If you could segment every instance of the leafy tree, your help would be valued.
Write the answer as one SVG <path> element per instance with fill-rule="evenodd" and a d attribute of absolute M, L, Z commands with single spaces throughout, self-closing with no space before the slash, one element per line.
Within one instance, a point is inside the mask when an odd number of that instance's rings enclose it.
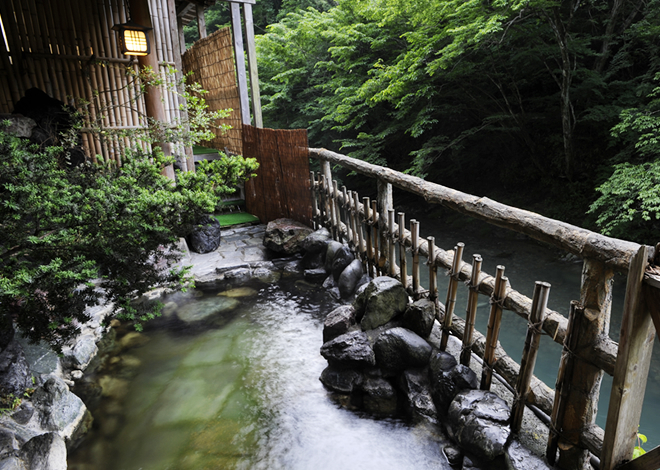
<path fill-rule="evenodd" d="M 251 176 L 257 166 L 256 160 L 239 157 L 227 157 L 201 165 L 197 172 L 177 172 L 176 183 L 161 174 L 162 166 L 172 163 L 173 158 L 164 158 L 161 151 L 145 152 L 139 143 L 126 153 L 121 166 L 89 162 L 76 166 L 67 163 L 66 149 L 62 147 L 39 148 L 6 132 L 3 124 L 0 135 L 0 237 L 0 321 L 3 331 L 8 331 L 15 322 L 23 335 L 34 341 L 45 340 L 57 351 L 78 331 L 79 325 L 87 319 L 86 308 L 102 301 L 111 303 L 119 318 L 135 321 L 138 326 L 158 313 L 159 305 L 133 304 L 134 299 L 155 286 L 176 287 L 188 281 L 187 268 L 176 265 L 181 255 L 176 249 L 178 239 L 188 234 L 201 216 L 213 211 L 220 197 L 233 191 L 232 187 Z M 197 112 L 190 115 L 206 122 L 205 104 L 202 99 L 190 101 Z M 192 140 L 203 138 L 204 132 L 195 133 L 193 124 Z M 164 135 L 173 139 L 181 137 L 179 131 Z"/>

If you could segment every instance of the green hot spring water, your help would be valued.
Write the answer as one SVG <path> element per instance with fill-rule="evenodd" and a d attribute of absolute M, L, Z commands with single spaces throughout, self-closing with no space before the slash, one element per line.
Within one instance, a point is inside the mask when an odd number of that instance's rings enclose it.
<path fill-rule="evenodd" d="M 92 433 L 68 461 L 70 470 L 260 469 L 341 470 L 349 468 L 391 470 L 449 468 L 440 448 L 441 438 L 424 425 L 414 429 L 399 420 L 377 420 L 343 409 L 322 386 L 319 377 L 326 364 L 319 352 L 322 341 L 323 318 L 337 305 L 323 292 L 299 280 L 289 279 L 276 285 L 255 284 L 224 293 L 241 297 L 229 297 L 221 291 L 201 290 L 164 300 L 168 302 L 163 317 L 150 324 L 141 338 L 129 330 L 118 333 L 117 343 L 128 346 L 87 377 L 87 401 L 96 419 Z M 178 316 L 198 321 L 189 324 L 179 321 Z M 200 320 L 215 308 L 216 313 Z"/>

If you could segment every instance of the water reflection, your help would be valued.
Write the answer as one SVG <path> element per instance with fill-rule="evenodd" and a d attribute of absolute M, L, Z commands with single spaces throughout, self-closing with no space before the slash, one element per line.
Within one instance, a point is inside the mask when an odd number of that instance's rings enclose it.
<path fill-rule="evenodd" d="M 125 391 L 114 397 L 106 387 L 95 411 L 97 423 L 93 434 L 69 460 L 69 468 L 76 470 L 229 469 L 343 469 L 352 467 L 366 469 L 445 469 L 439 438 L 431 428 L 420 427 L 413 429 L 396 420 L 374 420 L 343 409 L 334 403 L 318 379 L 326 363 L 319 353 L 322 336 L 322 319 L 334 306 L 327 298 L 300 281 L 280 287 L 263 287 L 245 297 L 224 296 L 241 301 L 239 305 L 199 320 L 199 313 L 190 314 L 192 301 L 211 310 L 216 309 L 217 292 L 203 292 L 201 297 L 173 298 L 176 308 L 169 304 L 167 317 L 152 325 L 146 334 L 150 341 L 142 347 L 119 351 L 110 362 L 117 364 L 130 357 L 127 363 L 140 364 L 133 379 L 121 378 Z M 117 381 L 102 367 L 96 374 Z M 194 321 L 185 324 L 181 318 Z"/>

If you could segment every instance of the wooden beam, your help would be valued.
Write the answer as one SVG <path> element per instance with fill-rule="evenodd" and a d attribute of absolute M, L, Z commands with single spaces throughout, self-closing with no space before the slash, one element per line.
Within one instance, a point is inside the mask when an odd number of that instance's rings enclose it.
<path fill-rule="evenodd" d="M 246 34 L 248 66 L 250 81 L 250 88 L 255 127 L 259 128 L 263 128 L 263 123 L 260 96 L 256 50 L 253 19 L 252 8 L 251 3 L 244 3 L 243 7 L 244 21 Z"/>
<path fill-rule="evenodd" d="M 647 452 L 639 457 L 624 464 L 616 468 L 619 470 L 655 470 L 660 468 L 660 446 Z"/>
<path fill-rule="evenodd" d="M 251 121 L 248 96 L 246 70 L 243 39 L 241 20 L 240 5 L 235 2 L 230 2 L 231 11 L 232 31 L 234 46 L 234 50 L 239 93 L 240 111 L 243 124 L 250 125 Z"/>
<path fill-rule="evenodd" d="M 532 212 L 505 205 L 484 197 L 478 197 L 383 167 L 352 158 L 325 149 L 309 148 L 310 158 L 327 160 L 364 175 L 384 180 L 401 189 L 423 197 L 427 202 L 441 204 L 456 211 L 501 227 L 525 234 L 535 239 L 560 248 L 583 258 L 592 258 L 603 262 L 621 271 L 627 271 L 630 260 L 639 248 L 639 244 L 609 237 L 566 223 L 551 219 Z"/>
<path fill-rule="evenodd" d="M 619 347 L 606 423 L 604 444 L 601 462 L 601 470 L 612 470 L 622 463 L 631 459 L 642 410 L 643 399 L 645 392 L 655 334 L 655 328 L 642 291 L 644 274 L 648 261 L 647 247 L 642 246 L 634 257 L 629 270 L 620 335 Z"/>

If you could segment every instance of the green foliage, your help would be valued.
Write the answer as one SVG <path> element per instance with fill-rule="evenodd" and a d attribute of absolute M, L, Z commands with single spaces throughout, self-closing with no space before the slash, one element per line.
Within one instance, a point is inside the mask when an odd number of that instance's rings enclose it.
<path fill-rule="evenodd" d="M 636 433 L 637 441 L 637 445 L 634 447 L 633 452 L 632 458 L 635 459 L 646 453 L 642 446 L 644 444 L 647 442 L 647 437 L 643 434 L 642 434 L 638 432 Z"/>
<path fill-rule="evenodd" d="M 58 352 L 88 318 L 86 309 L 103 301 L 113 305 L 115 314 L 139 325 L 159 314 L 159 306 L 147 303 L 135 304 L 134 299 L 157 285 L 174 288 L 188 282 L 187 268 L 179 266 L 180 253 L 174 248 L 178 239 L 188 234 L 202 216 L 214 210 L 221 197 L 233 192 L 236 184 L 252 176 L 258 165 L 255 160 L 234 156 L 203 163 L 196 172 L 177 172 L 176 183 L 161 174 L 162 167 L 172 162 L 170 158 L 164 158 L 159 148 L 153 152 L 145 152 L 140 142 L 179 141 L 191 144 L 206 136 L 206 128 L 217 115 L 208 111 L 197 87 L 191 87 L 187 93 L 190 121 L 165 127 L 153 122 L 146 134 L 141 131 L 128 135 L 136 145 L 123 156 L 122 166 L 86 163 L 74 167 L 66 162 L 66 149 L 59 147 L 40 149 L 0 129 L 0 238 L 0 324 L 16 324 L 23 335 L 34 341 L 45 340 Z M 104 129 L 96 129 L 105 138 Z"/>

